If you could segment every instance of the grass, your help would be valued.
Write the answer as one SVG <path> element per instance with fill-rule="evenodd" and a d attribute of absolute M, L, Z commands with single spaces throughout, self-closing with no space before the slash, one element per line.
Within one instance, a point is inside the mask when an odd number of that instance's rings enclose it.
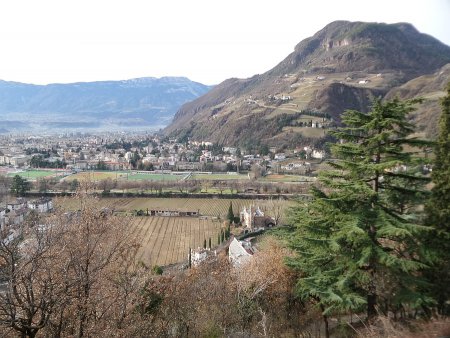
<path fill-rule="evenodd" d="M 227 175 L 229 174 L 194 174 L 188 179 L 195 180 L 247 180 L 249 179 L 247 174 L 236 174 L 238 175 L 233 174 Z"/>
<path fill-rule="evenodd" d="M 77 179 L 75 180 L 81 181 L 90 180 L 95 181 L 99 181 L 107 179 L 112 179 L 112 180 L 126 177 L 126 173 L 125 172 L 113 171 L 87 171 L 83 172 L 77 173 L 67 177 L 65 180 L 70 181 Z"/>
<path fill-rule="evenodd" d="M 136 174 L 129 174 L 126 179 L 132 181 L 146 180 L 153 181 L 177 181 L 182 179 L 188 174 L 184 175 L 180 175 L 162 174 L 150 174 L 138 173 Z"/>
<path fill-rule="evenodd" d="M 13 176 L 18 175 L 22 177 L 23 178 L 28 179 L 35 180 L 39 178 L 50 177 L 56 176 L 57 172 L 53 171 L 41 170 L 29 170 L 25 171 L 16 173 L 8 173 L 7 177 L 8 176 L 13 177 Z"/>

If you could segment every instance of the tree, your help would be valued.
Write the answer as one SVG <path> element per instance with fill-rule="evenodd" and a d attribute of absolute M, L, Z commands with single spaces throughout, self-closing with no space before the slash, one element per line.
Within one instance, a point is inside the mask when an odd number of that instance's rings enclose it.
<path fill-rule="evenodd" d="M 420 277 L 417 272 L 424 267 L 423 259 L 426 253 L 419 239 L 429 230 L 420 223 L 419 206 L 425 197 L 424 184 L 428 181 L 419 174 L 416 165 L 419 161 L 413 152 L 405 151 L 404 146 L 424 146 L 426 142 L 411 137 L 413 129 L 406 119 L 417 100 L 401 102 L 396 99 L 383 103 L 379 100 L 374 101 L 372 110 L 367 114 L 356 111 L 346 111 L 341 118 L 345 126 L 331 133 L 343 142 L 331 145 L 332 154 L 337 158 L 329 164 L 335 169 L 320 175 L 321 188 L 312 189 L 313 199 L 294 209 L 290 216 L 295 229 L 291 241 L 292 247 L 299 254 L 288 263 L 301 271 L 305 275 L 298 280 L 297 291 L 302 298 L 314 300 L 322 309 L 324 317 L 333 312 L 345 310 L 360 311 L 365 308 L 369 319 L 374 317 L 378 309 L 385 312 L 407 304 L 414 306 L 426 305 L 429 299 L 417 289 Z"/>
<path fill-rule="evenodd" d="M 134 258 L 139 246 L 132 239 L 127 217 L 118 217 L 105 213 L 95 206 L 94 199 L 87 193 L 78 191 L 76 197 L 80 211 L 70 213 L 58 212 L 47 219 L 48 224 L 25 229 L 24 237 L 26 242 L 22 243 L 15 241 L 8 243 L 0 240 L 0 278 L 6 287 L 0 294 L 0 332 L 8 328 L 19 332 L 22 336 L 33 337 L 37 334 L 44 336 L 78 336 L 76 337 L 107 335 L 130 336 L 119 333 L 130 325 L 141 286 L 142 276 Z"/>
<path fill-rule="evenodd" d="M 79 185 L 79 183 L 77 179 L 73 179 L 71 182 L 70 186 L 70 190 L 72 191 L 76 191 L 78 189 Z"/>
<path fill-rule="evenodd" d="M 107 170 L 108 168 L 105 162 L 101 160 L 100 159 L 96 165 L 96 169 L 99 170 Z"/>
<path fill-rule="evenodd" d="M 30 234 L 26 248 L 20 250 L 20 242 L 16 240 L 8 243 L 0 239 L 0 277 L 5 286 L 5 290 L 0 293 L 0 325 L 15 330 L 24 337 L 34 337 L 42 329 L 47 326 L 51 315 L 57 306 L 64 302 L 64 286 L 59 282 L 58 273 L 64 273 L 54 268 L 54 260 L 57 254 L 56 250 L 51 245 L 54 238 L 51 233 L 40 233 L 36 228 L 34 233 Z"/>
<path fill-rule="evenodd" d="M 48 189 L 48 181 L 44 178 L 42 178 L 39 182 L 39 192 L 44 193 L 46 193 Z"/>
<path fill-rule="evenodd" d="M 432 173 L 432 180 L 434 185 L 431 191 L 431 195 L 426 207 L 427 215 L 427 224 L 433 227 L 433 231 L 429 237 L 429 245 L 435 249 L 436 253 L 435 261 L 432 267 L 427 273 L 427 278 L 434 286 L 432 290 L 432 295 L 437 299 L 438 311 L 441 314 L 448 314 L 449 310 L 444 307 L 450 296 L 450 291 L 448 285 L 450 285 L 450 135 L 450 83 L 447 84 L 447 94 L 441 102 L 442 108 L 442 112 L 439 123 L 439 135 L 434 148 L 435 158 Z"/>
<path fill-rule="evenodd" d="M 231 224 L 234 220 L 234 214 L 233 209 L 232 202 L 230 202 L 229 209 L 228 208 L 227 218 Z"/>
<path fill-rule="evenodd" d="M 30 182 L 18 175 L 14 175 L 11 187 L 11 193 L 17 196 L 23 196 L 26 192 L 30 190 Z"/>

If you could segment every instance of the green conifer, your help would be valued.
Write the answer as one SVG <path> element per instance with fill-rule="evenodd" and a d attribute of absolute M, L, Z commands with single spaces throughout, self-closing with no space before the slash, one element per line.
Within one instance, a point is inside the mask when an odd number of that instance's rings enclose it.
<path fill-rule="evenodd" d="M 412 111 L 417 100 L 401 102 L 396 99 L 385 103 L 375 100 L 371 112 L 346 111 L 341 117 L 345 127 L 339 128 L 332 133 L 340 142 L 330 146 L 334 159 L 329 163 L 334 169 L 320 175 L 321 189 L 313 189 L 313 200 L 291 210 L 291 220 L 295 230 L 290 242 L 298 255 L 288 263 L 302 272 L 303 276 L 297 283 L 297 292 L 305 299 L 314 299 L 323 309 L 324 316 L 337 311 L 367 311 L 368 318 L 375 316 L 378 309 L 384 312 L 407 303 L 414 306 L 420 306 L 429 303 L 429 298 L 417 291 L 418 277 L 417 271 L 425 266 L 418 255 L 424 252 L 419 239 L 429 229 L 419 223 L 418 206 L 423 203 L 425 178 L 419 174 L 418 160 L 412 152 L 405 151 L 404 145 L 416 147 L 425 146 L 426 142 L 411 137 L 413 126 L 407 122 L 407 114 Z"/>
<path fill-rule="evenodd" d="M 450 312 L 447 304 L 450 297 L 450 189 L 450 83 L 447 84 L 447 95 L 441 100 L 442 112 L 439 123 L 439 135 L 434 148 L 435 159 L 432 171 L 432 180 L 434 184 L 429 201 L 426 208 L 427 214 L 427 224 L 433 227 L 434 231 L 430 234 L 428 243 L 434 250 L 435 255 L 433 264 L 431 269 L 426 272 L 427 280 L 433 284 L 432 290 L 432 294 L 437 301 L 439 314 L 447 314 Z"/>

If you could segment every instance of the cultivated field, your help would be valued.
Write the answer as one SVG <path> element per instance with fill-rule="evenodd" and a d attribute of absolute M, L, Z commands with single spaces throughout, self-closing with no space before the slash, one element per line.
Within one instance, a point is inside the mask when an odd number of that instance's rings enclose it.
<path fill-rule="evenodd" d="M 290 132 L 301 133 L 304 137 L 317 138 L 323 137 L 327 134 L 327 129 L 318 128 L 306 127 L 297 127 L 289 126 L 287 127 L 283 127 L 283 132 Z"/>
<path fill-rule="evenodd" d="M 188 256 L 189 248 L 195 248 L 203 246 L 205 238 L 208 244 L 210 237 L 214 248 L 217 244 L 217 238 L 231 202 L 233 207 L 234 213 L 237 216 L 243 207 L 258 206 L 269 216 L 273 216 L 277 213 L 284 212 L 293 202 L 278 200 L 271 201 L 265 200 L 223 199 L 155 198 L 99 198 L 96 203 L 98 208 L 108 207 L 121 212 L 130 213 L 135 210 L 157 209 L 162 210 L 199 211 L 202 217 L 172 217 L 144 216 L 140 217 L 132 216 L 130 226 L 134 238 L 142 242 L 142 246 L 136 254 L 136 259 L 148 265 L 164 265 L 186 261 Z M 66 210 L 78 210 L 80 201 L 74 198 L 67 197 L 55 200 L 56 205 Z"/>
<path fill-rule="evenodd" d="M 209 199 L 195 198 L 144 198 L 135 197 L 131 198 L 99 198 L 97 201 L 99 208 L 111 208 L 118 212 L 132 213 L 135 210 L 141 210 L 145 211 L 149 209 L 189 211 L 199 211 L 201 215 L 216 217 L 225 219 L 227 215 L 228 209 L 231 202 L 236 216 L 244 207 L 248 207 L 252 205 L 258 206 L 270 216 L 274 207 L 279 205 L 284 209 L 293 203 L 291 202 L 282 200 L 280 201 L 276 200 L 272 201 L 266 200 L 232 199 L 223 199 L 213 198 Z M 56 204 L 68 210 L 77 210 L 79 201 L 73 198 L 68 197 L 57 199 Z"/>
<path fill-rule="evenodd" d="M 158 265 L 162 266 L 174 263 L 182 262 L 188 259 L 189 248 L 193 248 L 202 247 L 206 238 L 207 244 L 211 237 L 212 246 L 217 246 L 217 239 L 221 226 L 221 222 L 208 219 L 204 219 L 189 217 L 134 217 L 132 223 L 132 228 L 133 236 L 137 239 L 142 240 L 142 246 L 136 254 L 136 259 L 144 263 L 149 266 Z"/>

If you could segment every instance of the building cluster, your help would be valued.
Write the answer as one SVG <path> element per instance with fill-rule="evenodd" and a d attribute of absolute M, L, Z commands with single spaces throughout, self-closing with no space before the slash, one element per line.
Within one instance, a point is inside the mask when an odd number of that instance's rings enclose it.
<path fill-rule="evenodd" d="M 275 220 L 267 215 L 257 206 L 253 206 L 244 207 L 240 213 L 240 220 L 243 227 L 243 234 L 248 237 L 244 239 L 239 239 L 233 236 L 230 241 L 228 247 L 228 260 L 236 267 L 244 265 L 258 251 L 253 242 L 260 231 L 275 226 Z M 209 248 L 198 248 L 196 249 L 190 249 L 190 253 L 189 257 L 191 266 L 196 266 L 209 259 L 214 259 L 217 255 L 217 251 Z"/>
<path fill-rule="evenodd" d="M 4 206 L 0 206 L 0 240 L 11 240 L 22 233 L 23 224 L 27 217 L 31 212 L 46 213 L 53 211 L 53 199 L 46 197 L 40 197 L 42 198 L 32 199 L 18 198 L 13 201 L 7 202 Z"/>
<path fill-rule="evenodd" d="M 307 172 L 310 165 L 306 160 L 311 159 L 321 159 L 326 155 L 322 151 L 308 147 L 296 149 L 279 149 L 271 146 L 263 155 L 257 151 L 249 151 L 229 146 L 219 146 L 207 141 L 192 141 L 180 142 L 176 139 L 163 138 L 153 135 L 127 135 L 114 133 L 102 135 L 78 134 L 68 134 L 57 136 L 0 136 L 0 166 L 9 166 L 19 168 L 26 168 L 31 167 L 65 169 L 76 171 L 91 170 L 163 170 L 182 171 L 237 172 L 241 170 L 249 170 L 255 165 L 269 171 L 277 172 L 282 171 L 290 171 Z"/>

